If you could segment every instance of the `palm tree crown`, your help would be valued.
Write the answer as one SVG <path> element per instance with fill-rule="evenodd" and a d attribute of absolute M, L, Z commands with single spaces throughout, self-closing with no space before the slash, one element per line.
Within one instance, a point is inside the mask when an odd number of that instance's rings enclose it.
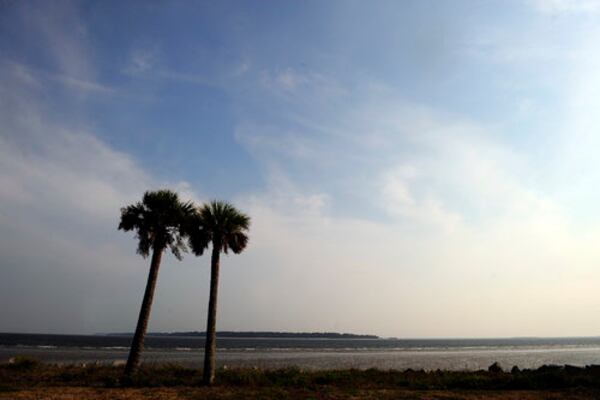
<path fill-rule="evenodd" d="M 250 225 L 250 217 L 237 210 L 234 206 L 226 202 L 213 200 L 199 208 L 194 216 L 190 220 L 191 222 L 188 230 L 190 246 L 195 255 L 202 255 L 210 243 L 218 250 L 226 253 L 230 250 L 236 254 L 241 253 L 247 245 L 248 241 L 248 237 L 246 233 Z"/>
<path fill-rule="evenodd" d="M 181 252 L 187 250 L 183 237 L 183 228 L 187 218 L 195 212 L 191 202 L 182 203 L 178 198 L 178 194 L 169 190 L 159 190 L 144 193 L 142 201 L 128 206 L 121 209 L 121 219 L 118 229 L 126 231 L 136 230 L 139 241 L 137 252 L 144 257 L 148 256 L 152 248 L 164 248 L 168 247 L 177 259 L 181 259 Z"/>

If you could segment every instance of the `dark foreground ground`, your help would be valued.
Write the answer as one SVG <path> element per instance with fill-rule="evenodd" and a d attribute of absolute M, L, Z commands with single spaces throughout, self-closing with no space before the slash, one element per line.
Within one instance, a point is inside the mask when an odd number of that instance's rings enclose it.
<path fill-rule="evenodd" d="M 174 365 L 145 366 L 131 379 L 122 379 L 122 367 L 95 365 L 81 366 L 63 366 L 43 364 L 31 359 L 18 358 L 10 364 L 0 364 L 0 399 L 226 399 L 468 399 L 522 399 L 526 400 L 549 399 L 600 399 L 600 365 L 581 368 L 567 366 L 561 367 L 544 367 L 534 370 L 515 370 L 508 372 L 499 370 L 454 372 L 448 371 L 345 370 L 331 371 L 303 371 L 295 368 L 279 370 L 223 369 L 218 371 L 216 385 L 212 387 L 202 387 L 200 370 Z"/>
<path fill-rule="evenodd" d="M 472 391 L 438 390 L 384 389 L 366 389 L 346 390 L 334 387 L 324 387 L 319 389 L 263 388 L 236 388 L 226 387 L 204 388 L 189 388 L 185 387 L 171 388 L 137 388 L 115 389 L 100 389 L 73 387 L 62 387 L 60 388 L 46 388 L 28 389 L 11 392 L 0 393 L 0 399 L 11 399 L 78 400 L 82 399 L 99 400 L 136 400 L 141 399 L 164 400 L 187 399 L 191 400 L 210 399 L 247 399 L 251 400 L 266 399 L 326 399 L 413 400 L 480 400 L 484 399 L 499 400 L 550 400 L 567 399 L 578 400 L 599 399 L 600 391 L 569 390 L 555 391 Z"/>

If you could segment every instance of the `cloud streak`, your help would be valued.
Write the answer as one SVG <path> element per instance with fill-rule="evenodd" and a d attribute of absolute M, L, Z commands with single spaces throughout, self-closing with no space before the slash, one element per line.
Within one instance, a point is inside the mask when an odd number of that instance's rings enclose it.
<path fill-rule="evenodd" d="M 533 7 L 538 11 L 545 14 L 555 15 L 566 14 L 596 14 L 600 9 L 600 3 L 596 0 L 531 0 L 530 2 Z"/>
<path fill-rule="evenodd" d="M 557 199 L 544 190 L 536 180 L 535 160 L 520 150 L 496 139 L 500 132 L 459 115 L 408 102 L 385 85 L 373 84 L 347 90 L 355 95 L 336 102 L 334 106 L 316 110 L 311 103 L 318 93 L 296 93 L 292 127 L 251 120 L 243 121 L 237 137 L 268 166 L 267 170 L 279 178 L 271 181 L 271 190 L 250 199 L 241 198 L 257 221 L 253 239 L 262 244 L 249 250 L 250 264 L 257 269 L 268 270 L 269 285 L 286 289 L 280 293 L 262 284 L 247 293 L 260 307 L 268 307 L 262 292 L 292 299 L 279 303 L 292 308 L 293 316 L 281 319 L 284 326 L 299 327 L 298 320 L 336 330 L 362 331 L 366 325 L 383 334 L 407 337 L 439 335 L 448 336 L 572 335 L 585 324 L 593 330 L 600 327 L 590 321 L 589 306 L 599 302 L 591 295 L 587 279 L 599 279 L 593 261 L 597 256 L 595 240 L 600 234 L 596 228 L 583 229 Z M 257 321 L 275 329 L 279 328 L 264 317 L 256 316 Z M 556 297 L 558 293 L 571 299 L 565 304 Z M 326 207 L 311 199 L 327 198 Z M 365 204 L 376 213 L 364 214 Z M 287 199 L 281 199 L 281 193 L 291 193 Z M 328 306 L 320 303 L 323 298 L 328 298 Z M 319 185 L 311 176 L 320 176 Z"/>

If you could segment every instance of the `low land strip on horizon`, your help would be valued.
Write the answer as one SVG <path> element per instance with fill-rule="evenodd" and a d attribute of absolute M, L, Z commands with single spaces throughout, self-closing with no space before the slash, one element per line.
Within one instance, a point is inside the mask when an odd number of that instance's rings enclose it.
<path fill-rule="evenodd" d="M 343 339 L 379 339 L 380 337 L 375 335 L 329 332 L 288 332 L 266 331 L 219 331 L 215 334 L 219 337 L 236 338 L 234 337 L 245 338 L 320 338 Z M 191 336 L 206 337 L 206 331 L 184 331 L 182 332 L 149 332 L 146 336 Z M 101 335 L 114 336 L 133 336 L 133 333 L 107 333 Z"/>

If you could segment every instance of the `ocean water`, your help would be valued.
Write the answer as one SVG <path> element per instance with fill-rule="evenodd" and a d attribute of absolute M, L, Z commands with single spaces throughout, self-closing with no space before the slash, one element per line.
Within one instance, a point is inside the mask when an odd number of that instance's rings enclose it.
<path fill-rule="evenodd" d="M 515 365 L 521 368 L 536 368 L 542 365 L 573 365 L 580 366 L 600 364 L 600 337 L 585 338 L 525 338 L 503 339 L 376 339 L 232 338 L 218 338 L 218 365 L 232 367 L 280 368 L 294 366 L 304 369 L 373 368 L 385 369 L 470 370 L 484 369 L 495 362 L 508 369 Z M 126 359 L 131 338 L 126 336 L 19 334 L 0 333 L 0 364 L 17 355 L 29 355 L 49 363 L 111 363 Z M 143 361 L 147 363 L 178 363 L 190 366 L 202 366 L 204 339 L 200 337 L 182 336 L 150 336 L 146 338 Z"/>

